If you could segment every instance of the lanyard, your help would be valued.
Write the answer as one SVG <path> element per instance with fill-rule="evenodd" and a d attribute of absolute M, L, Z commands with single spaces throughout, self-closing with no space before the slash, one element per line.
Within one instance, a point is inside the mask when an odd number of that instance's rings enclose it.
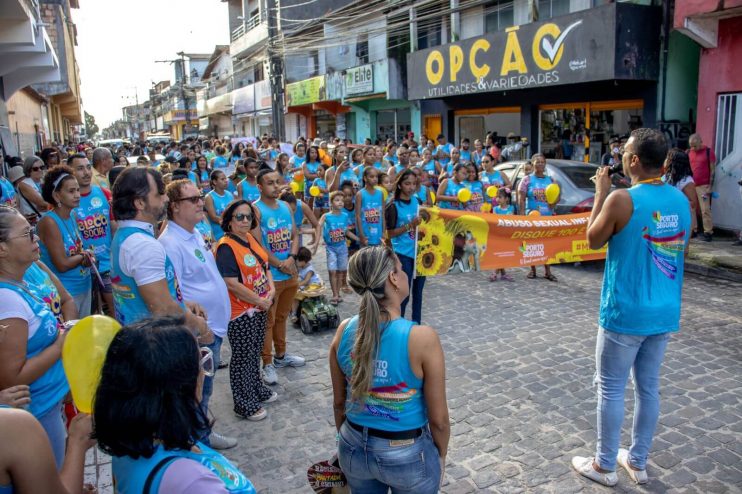
<path fill-rule="evenodd" d="M 653 178 L 647 179 L 637 182 L 636 185 L 642 184 L 659 185 L 664 185 L 664 182 L 660 179 L 662 178 Z"/>

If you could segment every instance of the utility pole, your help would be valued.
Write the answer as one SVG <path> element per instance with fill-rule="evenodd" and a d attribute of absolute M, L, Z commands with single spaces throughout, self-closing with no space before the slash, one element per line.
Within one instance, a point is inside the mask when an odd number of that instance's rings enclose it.
<path fill-rule="evenodd" d="M 266 0 L 266 4 L 268 29 L 268 47 L 270 78 L 270 84 L 272 104 L 271 107 L 274 133 L 276 138 L 281 142 L 285 142 L 284 99 L 283 68 L 283 62 L 282 57 L 276 47 L 276 43 L 279 37 L 278 28 L 278 16 L 279 12 L 277 4 L 277 0 Z"/>
<path fill-rule="evenodd" d="M 184 101 L 185 111 L 184 113 L 185 117 L 185 124 L 190 126 L 190 113 L 188 97 L 185 88 L 186 80 L 185 61 L 184 56 L 186 55 L 182 51 L 175 54 L 180 55 L 180 61 L 181 83 L 180 90 L 181 88 L 181 97 Z"/>

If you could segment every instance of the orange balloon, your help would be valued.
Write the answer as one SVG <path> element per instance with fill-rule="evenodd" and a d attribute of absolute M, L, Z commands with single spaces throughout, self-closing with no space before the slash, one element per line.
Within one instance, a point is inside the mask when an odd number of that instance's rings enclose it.
<path fill-rule="evenodd" d="M 298 171 L 294 173 L 293 179 L 294 181 L 299 182 L 303 180 L 304 178 L 303 172 L 302 171 Z"/>
<path fill-rule="evenodd" d="M 529 216 L 540 216 L 541 214 L 539 210 L 533 210 L 528 213 Z"/>

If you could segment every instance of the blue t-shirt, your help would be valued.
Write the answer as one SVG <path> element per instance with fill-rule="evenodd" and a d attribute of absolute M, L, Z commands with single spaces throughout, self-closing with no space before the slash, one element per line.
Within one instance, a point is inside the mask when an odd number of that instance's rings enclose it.
<path fill-rule="evenodd" d="M 419 213 L 420 202 L 414 196 L 410 201 L 406 202 L 402 200 L 395 200 L 392 207 L 396 207 L 397 217 L 396 225 L 387 225 L 387 229 L 395 229 L 403 227 L 410 223 Z M 397 254 L 412 258 L 415 258 L 416 254 L 415 249 L 416 231 L 414 228 L 404 232 L 400 235 L 391 238 L 392 248 Z"/>
<path fill-rule="evenodd" d="M 83 245 L 87 249 L 92 249 L 98 262 L 98 270 L 103 273 L 110 271 L 110 250 L 112 239 L 110 208 L 107 198 L 100 187 L 92 184 L 90 194 L 80 196 L 80 203 L 76 211 L 76 218 Z"/>
<path fill-rule="evenodd" d="M 634 207 L 631 218 L 621 231 L 609 239 L 601 297 L 599 323 L 606 330 L 627 334 L 643 336 L 679 331 L 681 298 L 684 270 L 684 251 L 689 238 L 691 226 L 690 206 L 684 194 L 672 186 L 640 184 L 627 189 Z"/>
<path fill-rule="evenodd" d="M 374 375 L 371 387 L 362 403 L 354 403 L 348 398 L 345 405 L 346 418 L 357 425 L 387 431 L 404 431 L 422 427 L 428 422 L 423 390 L 423 380 L 416 376 L 412 370 L 409 360 L 408 345 L 410 333 L 415 323 L 401 317 L 382 325 L 380 329 L 380 341 L 373 366 Z M 350 379 L 354 364 L 351 354 L 354 347 L 359 317 L 355 316 L 348 323 L 344 329 L 337 352 L 338 363 L 346 379 L 348 389 L 346 396 L 350 397 Z"/>
<path fill-rule="evenodd" d="M 9 181 L 4 177 L 0 175 L 0 204 L 10 206 L 14 206 L 14 202 L 16 195 L 15 189 L 14 188 L 10 181 Z"/>
<path fill-rule="evenodd" d="M 494 207 L 493 211 L 495 214 L 502 215 L 514 215 L 515 213 L 513 205 L 509 205 L 505 208 L 501 208 L 499 205 Z"/>
<path fill-rule="evenodd" d="M 325 218 L 323 226 L 323 238 L 328 246 L 335 247 L 346 244 L 346 233 L 348 225 L 347 215 L 342 212 L 338 213 L 329 212 L 325 214 Z"/>
<path fill-rule="evenodd" d="M 242 195 L 242 199 L 252 203 L 256 201 L 260 198 L 260 191 L 257 185 L 257 183 L 255 184 L 250 183 L 247 178 L 240 182 L 239 186 Z"/>

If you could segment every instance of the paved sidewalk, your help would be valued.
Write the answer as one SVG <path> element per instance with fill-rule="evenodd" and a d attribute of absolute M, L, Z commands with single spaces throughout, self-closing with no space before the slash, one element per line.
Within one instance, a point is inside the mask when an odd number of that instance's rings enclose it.
<path fill-rule="evenodd" d="M 733 281 L 742 282 L 742 246 L 733 245 L 734 237 L 716 235 L 712 242 L 703 242 L 700 238 L 692 239 L 689 248 L 689 255 L 686 261 L 686 269 L 694 274 Z"/>

